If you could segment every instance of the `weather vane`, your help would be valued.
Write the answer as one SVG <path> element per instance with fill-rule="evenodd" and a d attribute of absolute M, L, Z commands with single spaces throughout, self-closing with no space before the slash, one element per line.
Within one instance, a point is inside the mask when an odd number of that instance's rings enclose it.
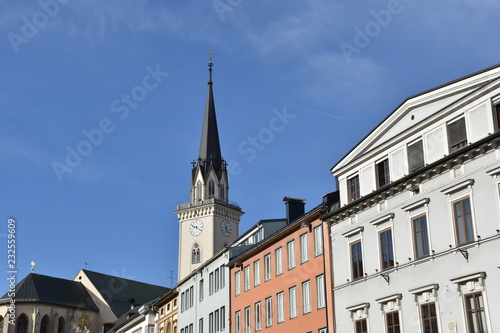
<path fill-rule="evenodd" d="M 214 64 L 212 62 L 212 55 L 215 53 L 211 50 L 210 49 L 207 55 L 209 56 L 209 65 L 210 65 Z"/>

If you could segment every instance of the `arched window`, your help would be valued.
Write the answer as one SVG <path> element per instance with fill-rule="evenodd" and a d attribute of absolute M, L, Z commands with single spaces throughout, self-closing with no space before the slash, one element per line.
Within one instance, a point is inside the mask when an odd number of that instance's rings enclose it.
<path fill-rule="evenodd" d="M 169 322 L 167 325 L 166 333 L 172 333 L 172 324 Z"/>
<path fill-rule="evenodd" d="M 215 186 L 214 181 L 210 181 L 209 183 L 208 192 L 208 198 L 213 198 L 215 193 Z"/>
<path fill-rule="evenodd" d="M 202 185 L 200 181 L 198 181 L 196 185 L 196 195 L 195 200 L 200 201 L 198 200 L 202 200 Z"/>
<path fill-rule="evenodd" d="M 198 243 L 194 243 L 192 253 L 192 262 L 193 264 L 198 263 L 200 263 L 201 257 L 201 251 Z"/>
<path fill-rule="evenodd" d="M 42 319 L 40 325 L 40 333 L 48 333 L 49 319 L 48 315 L 45 315 Z"/>
<path fill-rule="evenodd" d="M 26 315 L 25 314 L 21 314 L 18 318 L 17 320 L 16 329 L 16 333 L 27 333 L 28 323 L 28 319 Z"/>
<path fill-rule="evenodd" d="M 4 323 L 4 319 L 1 315 L 0 317 L 0 333 L 3 333 Z"/>
<path fill-rule="evenodd" d="M 224 184 L 221 184 L 220 189 L 220 199 L 224 201 L 225 201 L 225 197 Z"/>
<path fill-rule="evenodd" d="M 65 333 L 65 319 L 62 317 L 60 317 L 58 321 L 58 324 L 57 333 Z"/>

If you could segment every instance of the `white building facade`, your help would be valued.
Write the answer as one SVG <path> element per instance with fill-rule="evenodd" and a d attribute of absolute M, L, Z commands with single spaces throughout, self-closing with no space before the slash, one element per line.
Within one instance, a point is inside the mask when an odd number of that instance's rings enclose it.
<path fill-rule="evenodd" d="M 330 227 L 332 250 L 332 266 L 336 332 L 470 332 L 500 332 L 500 260 L 497 255 L 500 251 L 500 90 L 500 66 L 495 66 L 407 99 L 331 169 L 338 182 L 340 205 L 321 217 Z"/>

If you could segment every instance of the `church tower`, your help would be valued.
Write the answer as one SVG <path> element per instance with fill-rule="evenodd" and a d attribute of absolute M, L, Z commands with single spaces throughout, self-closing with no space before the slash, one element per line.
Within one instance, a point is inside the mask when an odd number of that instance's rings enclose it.
<path fill-rule="evenodd" d="M 190 195 L 190 202 L 179 205 L 175 211 L 178 217 L 180 226 L 179 231 L 179 249 L 178 272 L 179 281 L 236 239 L 239 233 L 238 229 L 240 218 L 244 213 L 238 205 L 229 201 L 229 191 L 227 169 L 227 164 L 222 157 L 219 139 L 213 93 L 212 70 L 213 65 L 210 54 L 208 90 L 203 122 L 198 160 L 192 162 L 192 169 Z"/>

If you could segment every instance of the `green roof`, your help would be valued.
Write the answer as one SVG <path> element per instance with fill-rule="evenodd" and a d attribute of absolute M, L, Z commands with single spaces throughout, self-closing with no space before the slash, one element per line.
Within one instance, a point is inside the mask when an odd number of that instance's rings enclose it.
<path fill-rule="evenodd" d="M 93 301 L 86 288 L 80 282 L 31 273 L 16 285 L 16 292 L 15 299 L 16 303 L 44 303 L 90 310 L 98 312 L 100 310 Z M 0 300 L 0 304 L 5 304 L 11 302 L 7 292 Z"/>
<path fill-rule="evenodd" d="M 118 318 L 135 306 L 143 304 L 156 299 L 171 290 L 168 288 L 164 287 L 131 280 L 86 270 L 82 270 L 86 275 L 94 286 L 106 301 L 117 318 Z"/>

